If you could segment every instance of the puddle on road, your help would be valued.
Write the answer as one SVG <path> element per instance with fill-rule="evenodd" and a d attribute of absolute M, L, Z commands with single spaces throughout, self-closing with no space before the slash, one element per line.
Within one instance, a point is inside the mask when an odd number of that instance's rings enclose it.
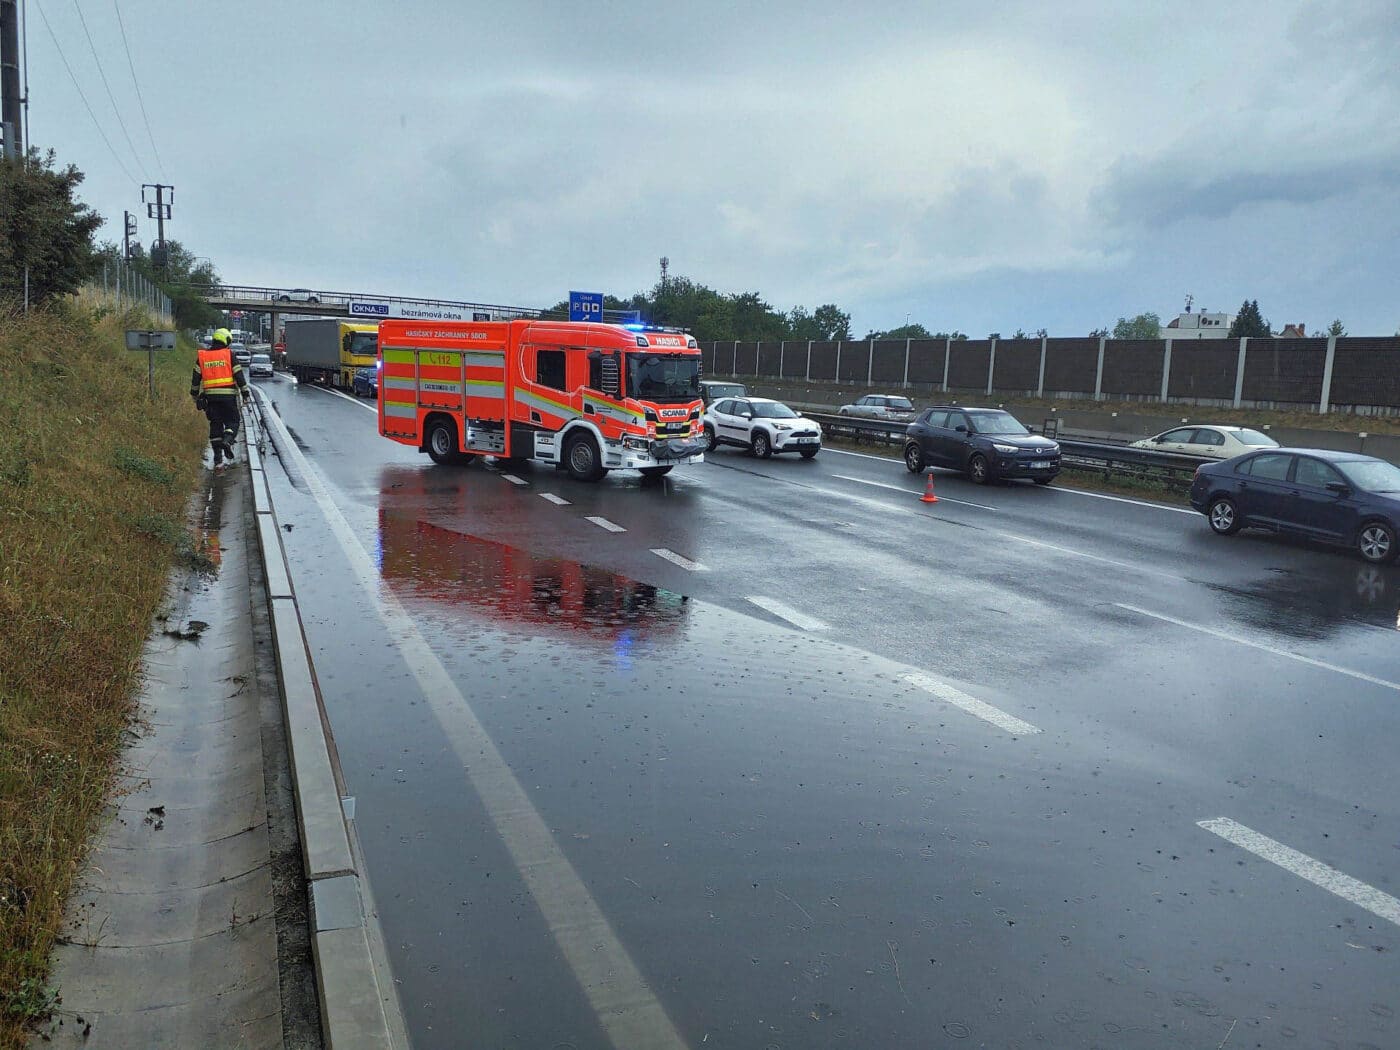
<path fill-rule="evenodd" d="M 438 611 L 483 621 L 495 628 L 535 636 L 564 636 L 572 641 L 623 650 L 643 638 L 677 634 L 682 631 L 691 601 L 686 596 L 589 565 L 532 554 L 526 550 L 381 509 L 378 548 L 381 577 L 403 602 L 413 605 L 432 604 Z"/>
<path fill-rule="evenodd" d="M 1400 629 L 1400 567 L 1338 564 L 1333 571 L 1300 573 L 1292 569 L 1278 569 L 1268 578 L 1246 585 L 1207 584 L 1210 588 L 1224 596 L 1233 618 L 1260 630 L 1287 638 L 1315 641 L 1331 638 L 1358 624 L 1395 631 Z"/>

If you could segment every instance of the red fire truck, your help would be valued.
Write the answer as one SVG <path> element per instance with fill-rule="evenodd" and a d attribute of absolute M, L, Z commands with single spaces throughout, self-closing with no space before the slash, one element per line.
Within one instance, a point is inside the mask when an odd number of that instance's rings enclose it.
<path fill-rule="evenodd" d="M 607 324 L 528 320 L 501 322 L 394 321 L 382 321 L 379 330 L 380 378 L 378 403 L 381 435 L 427 452 L 436 463 L 468 463 L 483 455 L 511 461 L 532 459 L 565 467 L 576 480 L 598 481 L 611 469 L 637 469 L 647 476 L 666 475 L 678 461 L 703 462 L 700 392 L 701 353 L 694 338 L 682 332 Z"/>

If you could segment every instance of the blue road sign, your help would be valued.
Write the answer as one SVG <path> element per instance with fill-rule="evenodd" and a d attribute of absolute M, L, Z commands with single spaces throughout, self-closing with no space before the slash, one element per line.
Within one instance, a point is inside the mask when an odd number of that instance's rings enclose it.
<path fill-rule="evenodd" d="M 584 321 L 601 322 L 603 315 L 603 293 L 569 291 L 569 321 Z"/>

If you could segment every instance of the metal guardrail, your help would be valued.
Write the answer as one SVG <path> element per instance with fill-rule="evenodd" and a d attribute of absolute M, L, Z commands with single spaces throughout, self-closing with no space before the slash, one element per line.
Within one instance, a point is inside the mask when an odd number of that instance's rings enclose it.
<path fill-rule="evenodd" d="M 1196 469 L 1203 464 L 1215 462 L 1211 459 L 1175 453 L 1167 453 L 1104 442 L 1083 441 L 1056 437 L 1062 453 L 1062 469 L 1099 473 L 1106 478 L 1135 478 L 1153 480 L 1175 487 L 1188 488 Z M 902 445 L 907 423 L 805 411 L 804 416 L 820 423 L 826 435 L 847 437 L 888 445 Z"/>

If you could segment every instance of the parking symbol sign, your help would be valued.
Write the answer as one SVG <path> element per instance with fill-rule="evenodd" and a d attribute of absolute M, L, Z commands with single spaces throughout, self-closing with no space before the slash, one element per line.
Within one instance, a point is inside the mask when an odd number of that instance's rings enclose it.
<path fill-rule="evenodd" d="M 569 321 L 586 321 L 601 322 L 603 315 L 603 293 L 569 291 Z"/>

